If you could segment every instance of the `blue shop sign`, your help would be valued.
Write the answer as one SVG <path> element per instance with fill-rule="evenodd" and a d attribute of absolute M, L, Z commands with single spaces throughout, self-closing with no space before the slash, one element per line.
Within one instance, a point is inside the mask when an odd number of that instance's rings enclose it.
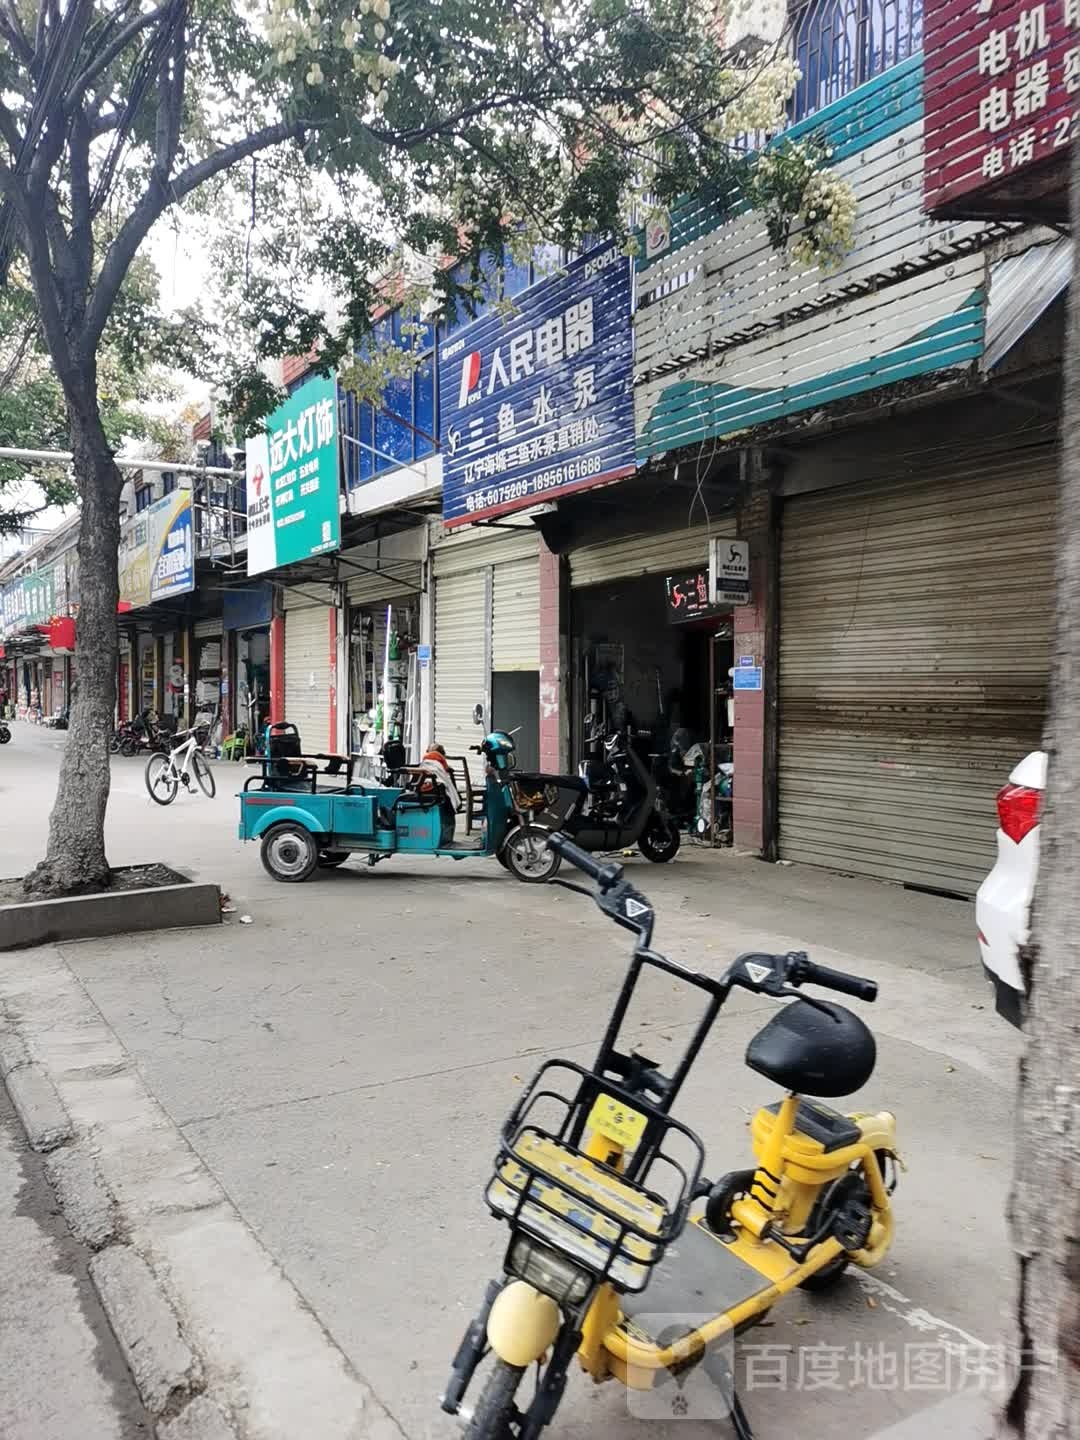
<path fill-rule="evenodd" d="M 270 582 L 249 582 L 246 586 L 227 590 L 223 593 L 223 624 L 225 630 L 246 629 L 268 625 L 271 621 L 273 592 Z"/>
<path fill-rule="evenodd" d="M 496 311 L 473 322 L 450 343 L 439 347 L 440 445 L 443 457 L 443 520 L 447 527 L 501 515 L 626 476 L 635 470 L 632 376 L 631 263 L 613 244 L 593 250 L 514 299 L 515 312 L 506 318 Z"/>

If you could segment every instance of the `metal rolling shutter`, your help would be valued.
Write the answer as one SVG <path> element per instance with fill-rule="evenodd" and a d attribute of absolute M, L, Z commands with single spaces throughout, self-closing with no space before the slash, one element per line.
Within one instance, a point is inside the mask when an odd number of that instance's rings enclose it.
<path fill-rule="evenodd" d="M 299 609 L 287 608 L 285 619 L 285 719 L 297 726 L 303 746 L 308 750 L 321 751 L 333 747 L 330 732 L 330 689 L 331 671 L 329 607 L 322 604 Z"/>
<path fill-rule="evenodd" d="M 346 592 L 349 605 L 359 607 L 373 606 L 377 603 L 396 605 L 411 598 L 422 589 L 422 562 L 395 561 L 392 567 L 392 575 L 389 569 L 383 574 L 364 574 L 348 579 Z"/>
<path fill-rule="evenodd" d="M 571 583 L 575 588 L 648 574 L 665 573 L 682 567 L 704 564 L 708 558 L 709 535 L 735 535 L 734 525 L 728 522 L 715 524 L 710 531 L 708 526 L 690 527 L 668 533 L 654 534 L 606 542 L 573 550 L 569 556 Z"/>
<path fill-rule="evenodd" d="M 492 609 L 492 670 L 497 671 L 539 671 L 539 559 L 534 557 L 497 565 L 493 572 Z"/>
<path fill-rule="evenodd" d="M 472 763 L 476 758 L 469 755 L 468 746 L 478 743 L 480 732 L 471 719 L 475 705 L 486 701 L 488 686 L 486 655 L 487 604 L 489 599 L 488 574 L 483 568 L 469 572 L 456 573 L 437 580 L 435 586 L 435 640 L 433 661 L 435 680 L 435 738 L 451 756 L 465 755 Z M 474 765 L 470 763 L 470 774 L 476 774 Z"/>
<path fill-rule="evenodd" d="M 791 498 L 785 506 L 781 554 L 779 814 L 783 857 L 972 895 L 994 861 L 995 794 L 1017 761 L 1040 746 L 1048 686 L 1053 597 L 1056 456 L 1044 448 L 933 477 Z"/>

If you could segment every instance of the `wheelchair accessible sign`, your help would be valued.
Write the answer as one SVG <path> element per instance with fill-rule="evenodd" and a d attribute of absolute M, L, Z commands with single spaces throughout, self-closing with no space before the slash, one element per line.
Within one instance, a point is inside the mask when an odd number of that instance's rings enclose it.
<path fill-rule="evenodd" d="M 248 527 L 247 574 L 251 576 L 340 548 L 339 464 L 335 380 L 330 377 L 315 377 L 298 388 L 268 419 L 265 433 L 246 441 L 246 469 Z"/>

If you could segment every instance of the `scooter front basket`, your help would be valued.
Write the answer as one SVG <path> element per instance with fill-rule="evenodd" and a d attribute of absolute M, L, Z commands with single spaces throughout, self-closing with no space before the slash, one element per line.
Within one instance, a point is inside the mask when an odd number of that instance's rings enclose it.
<path fill-rule="evenodd" d="M 585 1270 L 627 1292 L 641 1291 L 671 1240 L 682 1230 L 704 1158 L 702 1143 L 693 1132 L 613 1082 L 568 1060 L 546 1062 L 507 1122 L 486 1199 L 493 1213 L 569 1258 Z M 627 1163 L 623 1170 L 587 1155 L 580 1146 L 587 1129 L 598 1128 L 615 1138 Z M 559 1123 L 545 1126 L 536 1120 L 541 1109 L 555 1110 Z M 573 1094 L 565 1093 L 567 1079 L 573 1083 Z"/>

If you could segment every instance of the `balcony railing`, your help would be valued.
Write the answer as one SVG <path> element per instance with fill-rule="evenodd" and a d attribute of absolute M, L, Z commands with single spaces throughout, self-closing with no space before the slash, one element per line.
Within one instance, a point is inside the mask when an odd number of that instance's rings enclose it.
<path fill-rule="evenodd" d="M 922 49 L 924 0 L 809 0 L 792 8 L 793 51 L 802 75 L 792 100 L 792 119 L 798 122 Z"/>

